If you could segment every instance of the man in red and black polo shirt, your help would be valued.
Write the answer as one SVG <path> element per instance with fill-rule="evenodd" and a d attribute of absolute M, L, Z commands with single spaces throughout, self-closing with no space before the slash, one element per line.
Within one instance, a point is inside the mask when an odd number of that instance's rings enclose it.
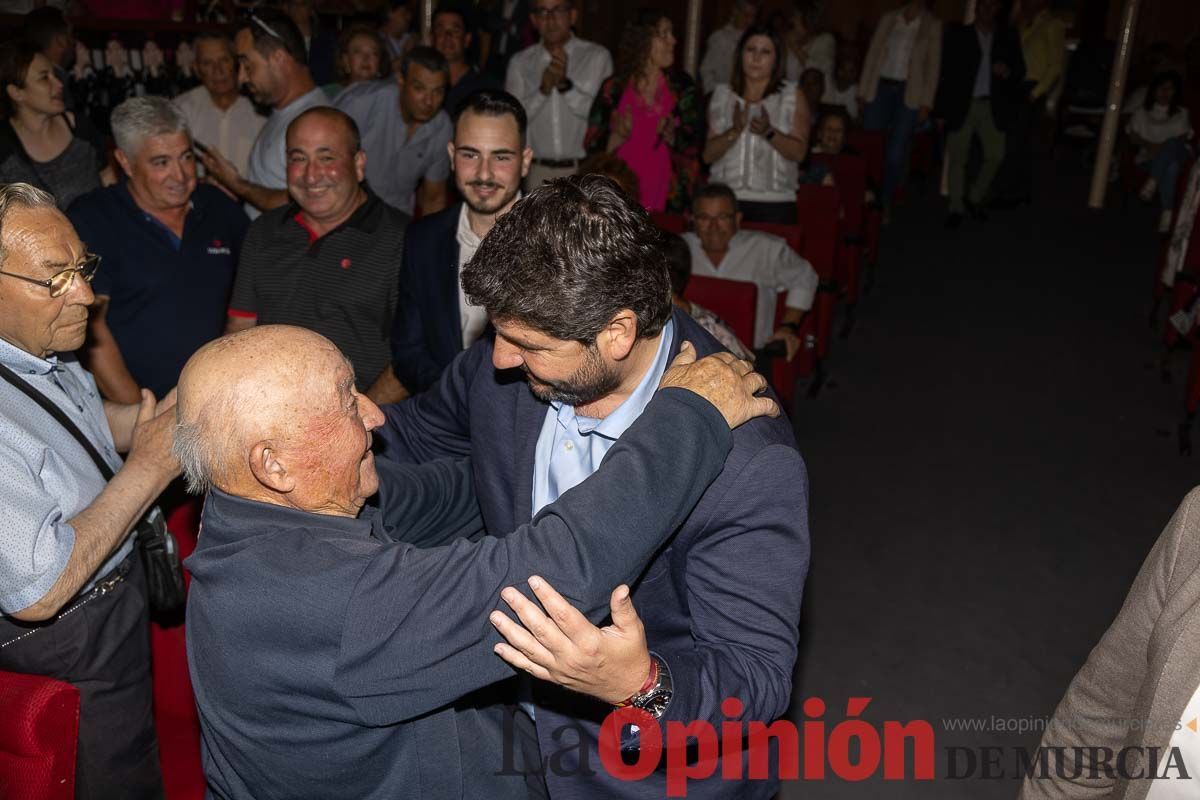
<path fill-rule="evenodd" d="M 260 324 L 292 324 L 313 330 L 332 340 L 354 366 L 357 387 L 377 402 L 393 402 L 405 396 L 389 365 L 391 356 L 389 339 L 398 293 L 398 274 L 408 216 L 384 203 L 363 184 L 366 156 L 361 147 L 360 132 L 351 118 L 336 109 L 322 107 L 306 111 L 290 124 L 287 133 L 287 181 L 292 203 L 265 213 L 251 225 L 246 237 L 229 311 L 228 332 Z"/>

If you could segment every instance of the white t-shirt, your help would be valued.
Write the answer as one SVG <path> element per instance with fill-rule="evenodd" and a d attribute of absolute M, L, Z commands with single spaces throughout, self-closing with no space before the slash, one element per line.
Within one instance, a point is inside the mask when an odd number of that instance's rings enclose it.
<path fill-rule="evenodd" d="M 1156 104 L 1148 111 L 1142 106 L 1135 110 L 1128 124 L 1127 130 L 1145 140 L 1157 144 L 1173 138 L 1190 135 L 1192 129 L 1189 114 L 1186 108 L 1180 107 L 1172 116 L 1168 111 L 1168 107 Z"/>
<path fill-rule="evenodd" d="M 845 89 L 839 91 L 834 83 L 829 82 L 822 99 L 823 104 L 843 107 L 851 117 L 857 119 L 859 115 L 858 100 L 858 84 L 852 84 Z"/>
<path fill-rule="evenodd" d="M 920 26 L 921 18 L 919 14 L 909 22 L 902 13 L 896 15 L 896 19 L 886 44 L 880 72 L 881 77 L 893 80 L 905 81 L 908 77 L 909 69 L 916 36 Z"/>

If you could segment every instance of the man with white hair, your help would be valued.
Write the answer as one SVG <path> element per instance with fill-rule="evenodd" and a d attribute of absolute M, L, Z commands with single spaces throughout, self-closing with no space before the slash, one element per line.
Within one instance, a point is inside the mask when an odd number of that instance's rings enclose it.
<path fill-rule="evenodd" d="M 123 405 L 100 400 L 94 381 L 73 356 L 83 343 L 98 257 L 88 252 L 50 195 L 27 184 L 0 184 L 0 358 L 0 670 L 48 676 L 74 684 L 80 691 L 79 735 L 75 769 L 75 797 L 84 800 L 162 797 L 162 787 L 153 722 L 146 581 L 131 531 L 179 469 L 172 455 L 173 399 L 159 404 L 144 390 L 137 403 Z M 107 480 L 98 465 L 101 461 L 114 476 Z"/>
<path fill-rule="evenodd" d="M 105 398 L 135 403 L 143 386 L 160 398 L 174 387 L 185 362 L 201 346 L 222 334 L 239 251 L 250 220 L 236 204 L 214 186 L 198 185 L 191 137 L 184 115 L 169 101 L 158 96 L 130 98 L 116 107 L 110 117 L 124 179 L 114 186 L 97 189 L 79 198 L 67 212 L 78 234 L 105 262 L 94 283 L 96 302 L 90 320 L 89 365 Z"/>
<path fill-rule="evenodd" d="M 192 490 L 207 490 L 201 540 L 187 563 L 193 577 L 187 619 L 189 665 L 201 720 L 204 770 L 213 795 L 230 799 L 276 796 L 283 785 L 291 798 L 495 798 L 524 796 L 524 777 L 504 768 L 504 754 L 479 735 L 479 710 L 458 698 L 513 674 L 494 651 L 502 638 L 488 619 L 527 580 L 534 591 L 553 584 L 595 623 L 612 611 L 615 622 L 630 620 L 629 643 L 573 687 L 615 704 L 638 692 L 647 668 L 636 660 L 645 644 L 626 589 L 613 587 L 631 581 L 687 515 L 725 461 L 734 426 L 779 409 L 769 398 L 754 396 L 766 382 L 727 352 L 698 361 L 690 344 L 665 372 L 643 416 L 611 450 L 595 474 L 504 538 L 484 536 L 469 461 L 445 459 L 417 467 L 374 459 L 371 432 L 384 423 L 383 412 L 356 388 L 349 362 L 328 339 L 292 326 L 261 326 L 212 342 L 194 356 L 180 378 L 176 450 Z M 608 511 L 615 506 L 626 512 L 618 523 Z M 378 507 L 364 507 L 366 499 L 378 493 Z"/>

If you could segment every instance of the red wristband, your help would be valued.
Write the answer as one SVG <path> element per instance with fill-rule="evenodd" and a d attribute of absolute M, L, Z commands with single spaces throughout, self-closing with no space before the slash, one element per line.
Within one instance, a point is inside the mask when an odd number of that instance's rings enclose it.
<path fill-rule="evenodd" d="M 651 666 L 647 678 L 640 689 L 624 701 L 613 704 L 617 707 L 626 707 L 632 704 L 634 698 L 649 691 L 658 681 L 658 660 L 651 655 Z"/>

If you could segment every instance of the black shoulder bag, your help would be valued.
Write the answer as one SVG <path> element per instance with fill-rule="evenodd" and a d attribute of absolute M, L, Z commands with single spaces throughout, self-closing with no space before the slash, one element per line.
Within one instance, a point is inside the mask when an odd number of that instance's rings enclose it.
<path fill-rule="evenodd" d="M 167 528 L 164 516 L 158 506 L 154 504 L 135 525 L 136 544 L 139 548 L 146 575 L 150 607 L 157 612 L 171 612 L 184 604 L 185 590 L 181 565 L 175 540 Z M 0 364 L 0 376 L 39 405 L 73 436 L 90 456 L 107 483 L 114 475 L 112 469 L 78 427 L 60 408 L 27 382 L 21 379 L 5 365 Z"/>

